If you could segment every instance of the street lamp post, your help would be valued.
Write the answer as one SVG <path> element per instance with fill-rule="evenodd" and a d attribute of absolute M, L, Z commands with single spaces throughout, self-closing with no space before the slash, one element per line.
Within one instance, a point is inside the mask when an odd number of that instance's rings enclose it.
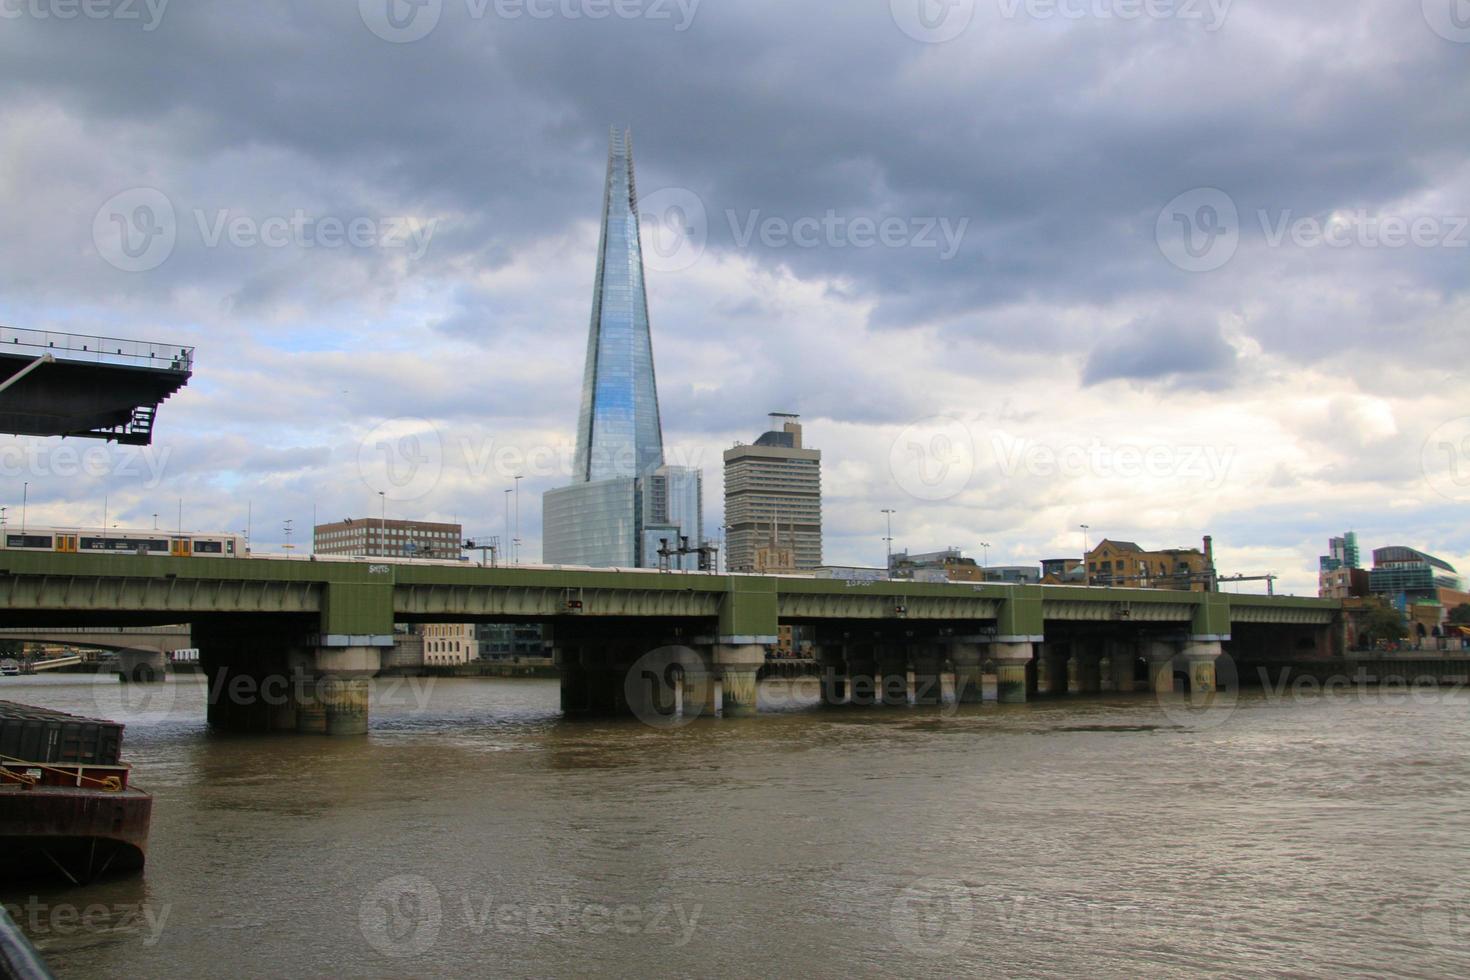
<path fill-rule="evenodd" d="M 514 553 L 515 544 L 512 532 L 511 515 L 511 510 L 512 496 L 515 491 L 511 488 L 504 489 L 505 515 L 505 539 L 510 545 L 512 553 L 512 564 L 515 564 Z"/>
<path fill-rule="evenodd" d="M 523 475 L 514 475 L 513 479 L 515 507 L 514 538 L 512 542 L 513 564 L 518 564 L 518 556 L 519 546 L 521 542 L 519 535 L 519 482 L 523 479 Z"/>
<path fill-rule="evenodd" d="M 28 495 L 28 481 L 23 486 L 22 517 L 21 532 L 23 536 L 26 529 L 26 518 Z"/>
<path fill-rule="evenodd" d="M 1083 542 L 1082 553 L 1082 568 L 1084 575 L 1084 585 L 1090 585 L 1090 575 L 1087 569 L 1087 562 L 1088 546 L 1087 533 L 1090 526 L 1084 523 L 1079 525 L 1082 535 Z"/>
<path fill-rule="evenodd" d="M 885 538 L 887 555 L 886 574 L 891 578 L 892 570 L 892 516 L 897 510 L 886 508 L 881 511 L 886 517 L 887 523 L 887 533 Z"/>
<path fill-rule="evenodd" d="M 988 550 L 990 546 L 990 542 L 980 542 L 983 552 L 983 562 L 982 567 L 988 570 Z"/>
<path fill-rule="evenodd" d="M 379 543 L 380 553 L 380 557 L 387 557 L 386 528 L 386 496 L 384 491 L 377 491 L 380 498 L 380 538 Z"/>

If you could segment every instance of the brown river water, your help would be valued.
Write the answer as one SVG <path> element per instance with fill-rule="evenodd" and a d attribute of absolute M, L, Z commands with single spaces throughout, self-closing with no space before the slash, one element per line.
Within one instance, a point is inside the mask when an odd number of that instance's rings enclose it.
<path fill-rule="evenodd" d="M 683 728 L 562 720 L 554 680 L 378 680 L 370 735 L 348 738 L 218 735 L 206 728 L 202 678 L 128 688 L 105 676 L 0 679 L 0 698 L 122 720 L 135 783 L 156 795 L 147 872 L 75 889 L 0 885 L 0 897 L 61 977 L 554 976 L 1194 976 L 1470 975 L 1470 691 L 1246 691 L 1231 705 L 1200 714 L 1141 695 L 1091 697 L 1016 705 L 821 709 L 811 683 L 766 682 L 771 709 L 754 719 L 699 719 Z"/>

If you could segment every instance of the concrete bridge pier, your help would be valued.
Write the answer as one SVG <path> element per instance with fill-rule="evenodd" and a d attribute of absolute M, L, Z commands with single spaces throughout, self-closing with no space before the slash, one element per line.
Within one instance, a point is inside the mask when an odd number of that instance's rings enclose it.
<path fill-rule="evenodd" d="M 1140 650 L 1148 662 L 1149 690 L 1156 694 L 1172 693 L 1174 689 L 1173 674 L 1174 658 L 1179 649 L 1175 641 L 1154 639 L 1145 639 L 1140 642 Z"/>
<path fill-rule="evenodd" d="M 167 656 L 161 651 L 135 650 L 129 649 L 118 651 L 119 679 L 125 682 L 163 682 L 165 678 Z"/>
<path fill-rule="evenodd" d="M 680 684 L 680 696 L 683 714 L 687 717 L 699 716 L 713 718 L 718 715 L 720 704 L 716 682 L 718 676 L 711 650 L 696 650 L 696 657 L 684 664 Z"/>
<path fill-rule="evenodd" d="M 758 711 L 758 672 L 765 660 L 764 642 L 741 642 L 771 639 L 750 637 L 746 638 L 723 638 L 713 646 L 713 661 L 721 682 L 721 710 L 724 717 L 753 717 Z"/>
<path fill-rule="evenodd" d="M 1191 695 L 1196 695 L 1214 692 L 1217 688 L 1216 664 L 1222 652 L 1221 637 L 1214 635 L 1190 636 L 1182 645 L 1181 656 L 1189 682 Z"/>
<path fill-rule="evenodd" d="M 849 680 L 849 703 L 855 705 L 870 706 L 878 703 L 878 694 L 880 679 L 876 648 L 871 641 L 860 641 L 847 644 L 847 668 Z"/>
<path fill-rule="evenodd" d="M 1065 690 L 1067 671 L 1065 649 L 1062 644 L 1051 642 L 1043 642 L 1038 645 L 1036 672 L 1036 693 L 1040 696 L 1059 694 Z"/>
<path fill-rule="evenodd" d="M 878 664 L 879 702 L 885 706 L 908 706 L 909 700 L 908 657 L 907 644 L 886 642 L 879 645 L 877 652 Z"/>
<path fill-rule="evenodd" d="M 1134 667 L 1136 656 L 1133 643 L 1112 639 L 1106 639 L 1103 646 L 1103 654 L 1108 666 L 1102 672 L 1104 685 L 1103 690 L 1124 693 L 1132 692 L 1134 688 Z"/>
<path fill-rule="evenodd" d="M 976 637 L 954 638 L 949 649 L 950 657 L 954 667 L 956 702 L 961 703 L 980 703 L 983 698 L 983 671 L 989 645 Z M 1023 696 L 1024 692 L 1024 664 L 1022 670 Z"/>
<path fill-rule="evenodd" d="M 944 646 L 934 642 L 919 642 L 911 645 L 909 654 L 913 664 L 913 681 L 914 701 L 915 705 L 938 705 L 943 703 L 943 690 Z"/>
<path fill-rule="evenodd" d="M 819 644 L 814 652 L 819 664 L 819 673 L 821 685 L 821 703 L 825 706 L 837 706 L 847 703 L 848 695 L 848 680 L 844 644 L 837 641 Z"/>
<path fill-rule="evenodd" d="M 1002 703 L 1025 703 L 1027 699 L 1027 669 L 1033 657 L 1035 643 L 1031 637 L 997 637 L 990 647 L 990 658 L 996 665 L 998 701 Z"/>
<path fill-rule="evenodd" d="M 381 668 L 383 646 L 349 641 L 340 645 L 322 646 L 315 649 L 312 709 L 320 709 L 324 733 L 330 735 L 358 735 L 367 733 L 369 724 L 370 680 Z M 302 706 L 298 704 L 298 731 L 302 730 L 300 723 Z M 391 649 L 392 636 L 386 638 Z"/>

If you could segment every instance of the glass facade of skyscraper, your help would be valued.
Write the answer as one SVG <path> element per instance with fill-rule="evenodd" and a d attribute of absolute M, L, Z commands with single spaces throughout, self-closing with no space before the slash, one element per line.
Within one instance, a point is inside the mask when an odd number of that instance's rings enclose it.
<path fill-rule="evenodd" d="M 543 502 L 543 561 L 556 564 L 635 567 L 657 567 L 662 542 L 677 549 L 683 536 L 692 548 L 702 544 L 702 482 L 698 470 L 663 465 L 663 448 L 644 277 L 630 133 L 613 130 L 610 139 L 596 275 L 579 416 L 572 485 L 546 492 Z M 670 561 L 671 567 L 694 567 L 698 557 L 692 555 Z"/>

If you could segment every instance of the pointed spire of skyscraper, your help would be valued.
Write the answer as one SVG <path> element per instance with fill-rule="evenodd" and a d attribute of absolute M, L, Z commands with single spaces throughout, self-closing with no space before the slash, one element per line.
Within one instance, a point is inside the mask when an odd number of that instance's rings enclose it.
<path fill-rule="evenodd" d="M 630 131 L 610 131 L 600 238 L 572 479 L 583 482 L 644 475 L 663 464 L 662 438 L 646 297 Z"/>

